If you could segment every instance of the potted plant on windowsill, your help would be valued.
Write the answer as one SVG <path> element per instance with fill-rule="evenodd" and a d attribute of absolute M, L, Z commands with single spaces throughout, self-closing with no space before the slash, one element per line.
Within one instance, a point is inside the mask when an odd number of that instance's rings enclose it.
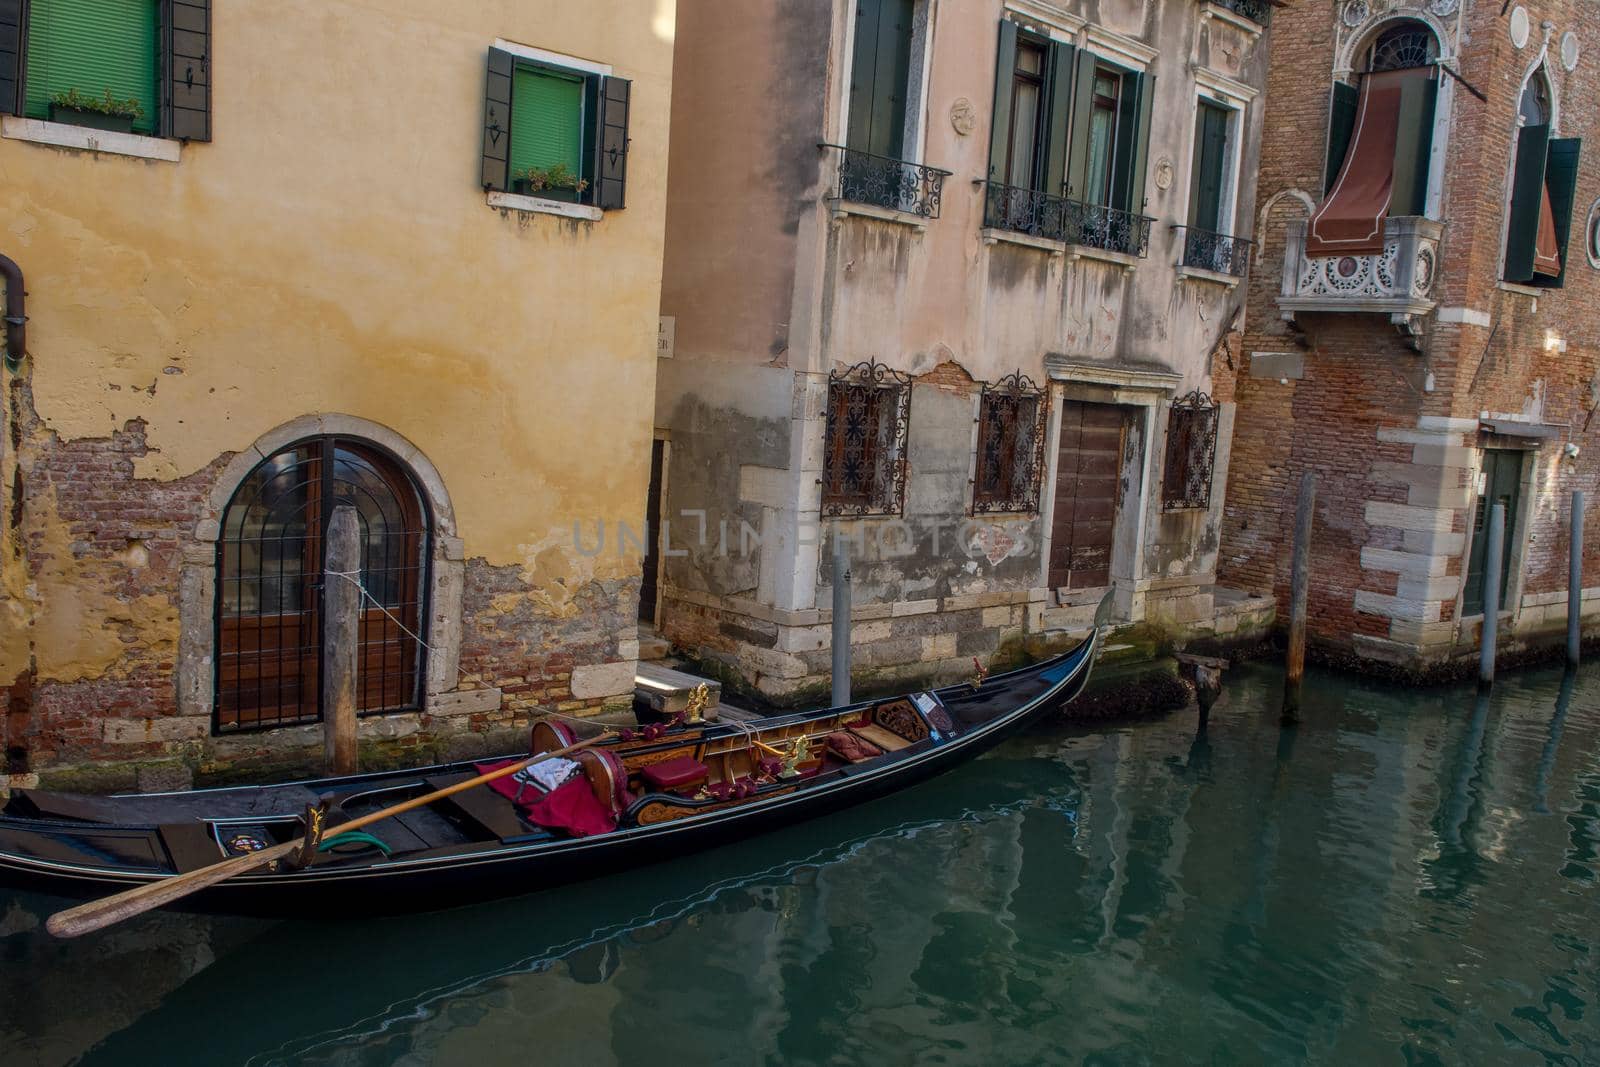
<path fill-rule="evenodd" d="M 82 93 L 75 88 L 64 92 L 58 92 L 51 97 L 48 114 L 51 121 L 113 132 L 131 133 L 134 121 L 143 117 L 144 113 L 138 99 L 116 99 L 108 89 L 101 98 Z"/>
<path fill-rule="evenodd" d="M 557 163 L 547 167 L 530 167 L 513 174 L 512 192 L 521 195 L 537 196 L 552 199 L 576 202 L 590 184 L 587 180 L 573 174 L 564 163 Z"/>

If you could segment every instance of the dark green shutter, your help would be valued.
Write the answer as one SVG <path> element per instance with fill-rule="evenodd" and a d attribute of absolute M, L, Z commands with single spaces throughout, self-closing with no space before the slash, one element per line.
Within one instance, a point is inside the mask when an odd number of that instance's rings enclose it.
<path fill-rule="evenodd" d="M 855 37 L 852 59 L 847 145 L 854 149 L 898 159 L 903 154 L 913 18 L 913 0 L 858 0 Z"/>
<path fill-rule="evenodd" d="M 491 47 L 488 53 L 485 102 L 484 134 L 482 150 L 482 183 L 484 190 L 506 191 L 509 187 L 512 93 L 512 77 L 516 62 L 511 53 Z"/>
<path fill-rule="evenodd" d="M 1151 114 L 1154 91 L 1154 75 L 1137 72 L 1125 72 L 1122 76 L 1122 89 L 1119 101 L 1118 127 L 1116 155 L 1113 165 L 1113 184 L 1110 197 L 1111 205 L 1136 214 L 1143 214 Z"/>
<path fill-rule="evenodd" d="M 1048 117 L 1045 178 L 1042 189 L 1051 195 L 1063 195 L 1067 180 L 1066 172 L 1070 132 L 1072 94 L 1075 82 L 1075 47 L 1069 44 L 1052 42 L 1050 53 L 1048 95 Z"/>
<path fill-rule="evenodd" d="M 1504 279 L 1515 282 L 1525 282 L 1532 279 L 1541 204 L 1545 186 L 1545 172 L 1549 141 L 1549 126 L 1542 125 L 1523 127 L 1518 138 L 1513 185 L 1507 228 Z"/>
<path fill-rule="evenodd" d="M 1199 104 L 1196 118 L 1194 155 L 1188 220 L 1191 227 L 1211 231 L 1219 229 L 1223 182 L 1226 169 L 1226 139 L 1228 110 L 1202 99 Z"/>
<path fill-rule="evenodd" d="M 101 97 L 108 91 L 117 99 L 136 99 L 143 114 L 132 123 L 136 133 L 156 133 L 162 96 L 158 89 L 157 62 L 159 29 L 155 0 L 29 0 L 24 85 L 24 108 L 27 116 L 48 118 L 51 96 L 75 89 L 88 96 Z"/>
<path fill-rule="evenodd" d="M 1579 138 L 1552 138 L 1548 144 L 1545 182 L 1550 200 L 1562 265 L 1561 272 L 1554 277 L 1536 274 L 1531 278 L 1532 284 L 1554 288 L 1563 287 L 1568 257 L 1568 245 L 1572 222 L 1572 209 L 1576 190 L 1581 142 Z"/>
<path fill-rule="evenodd" d="M 542 68 L 519 65 L 512 76 L 513 112 L 511 126 L 510 169 L 513 182 L 522 171 L 562 166 L 575 177 L 583 174 L 584 111 L 585 79 L 575 74 L 560 73 Z"/>
<path fill-rule="evenodd" d="M 211 141 L 211 91 L 210 34 L 211 0 L 164 0 L 162 7 L 162 110 L 160 130 L 163 136 L 189 141 Z"/>
<path fill-rule="evenodd" d="M 1389 216 L 1417 216 L 1425 214 L 1433 122 L 1438 83 L 1435 76 L 1408 80 L 1402 87 L 1397 126 L 1391 201 Z"/>
<path fill-rule="evenodd" d="M 27 0 L 0 0 L 0 113 L 19 115 L 23 112 L 23 58 L 25 51 L 27 16 Z"/>
<path fill-rule="evenodd" d="M 993 182 L 1004 182 L 1006 178 L 1006 166 L 1011 124 L 1011 92 L 1017 47 L 1017 25 L 1009 20 L 1000 20 L 993 111 L 992 115 L 989 178 Z"/>
<path fill-rule="evenodd" d="M 607 211 L 625 207 L 625 191 L 629 134 L 629 117 L 631 101 L 631 81 L 616 77 L 606 77 L 601 84 L 593 139 L 596 149 L 593 177 L 596 206 Z"/>
<path fill-rule="evenodd" d="M 1328 135 L 1328 147 L 1325 171 L 1325 193 L 1330 192 L 1337 179 L 1348 151 L 1353 134 L 1360 97 L 1359 90 L 1354 86 L 1341 82 L 1334 82 L 1330 108 Z"/>
<path fill-rule="evenodd" d="M 1079 50 L 1076 57 L 1076 70 L 1072 97 L 1070 127 L 1067 161 L 1066 196 L 1079 201 L 1084 197 L 1087 186 L 1086 175 L 1090 120 L 1093 107 L 1093 88 L 1096 58 L 1091 52 Z"/>

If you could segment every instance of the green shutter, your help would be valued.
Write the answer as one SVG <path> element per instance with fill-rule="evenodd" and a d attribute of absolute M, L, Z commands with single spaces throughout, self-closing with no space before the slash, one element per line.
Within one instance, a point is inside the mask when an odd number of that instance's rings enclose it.
<path fill-rule="evenodd" d="M 1532 284 L 1554 288 L 1563 287 L 1568 257 L 1568 245 L 1572 221 L 1572 209 L 1576 190 L 1581 142 L 1579 138 L 1553 138 L 1548 143 L 1545 183 L 1550 198 L 1562 268 L 1560 273 L 1554 277 L 1536 274 L 1531 279 Z"/>
<path fill-rule="evenodd" d="M 994 182 L 1004 182 L 1011 123 L 1011 91 L 1017 46 L 1017 25 L 1003 18 L 1000 22 L 991 131 L 990 160 L 988 178 Z"/>
<path fill-rule="evenodd" d="M 25 49 L 26 3 L 22 0 L 0 0 L 0 113 L 19 115 L 22 111 L 21 91 L 22 85 L 22 59 Z"/>
<path fill-rule="evenodd" d="M 1532 279 L 1541 203 L 1545 187 L 1545 172 L 1549 138 L 1549 125 L 1523 127 L 1518 137 L 1512 195 L 1507 226 L 1504 280 L 1516 282 L 1526 282 Z"/>
<path fill-rule="evenodd" d="M 1207 101 L 1200 101 L 1197 113 L 1188 225 L 1202 230 L 1217 231 L 1220 223 L 1222 189 L 1226 168 L 1228 110 Z"/>
<path fill-rule="evenodd" d="M 849 120 L 846 143 L 849 148 L 898 159 L 903 154 L 913 17 L 912 0 L 858 0 L 851 74 Z"/>
<path fill-rule="evenodd" d="M 211 141 L 211 94 L 212 67 L 210 52 L 211 22 L 211 0 L 162 0 L 162 44 L 163 54 L 161 135 L 187 141 Z"/>
<path fill-rule="evenodd" d="M 572 176 L 582 176 L 586 171 L 582 165 L 584 80 L 580 77 L 537 68 L 518 66 L 514 73 L 510 155 L 511 179 L 530 168 L 546 169 L 562 164 Z"/>
<path fill-rule="evenodd" d="M 30 0 L 29 7 L 25 113 L 30 117 L 47 118 L 52 95 L 76 89 L 87 96 L 102 97 L 108 89 L 114 98 L 137 100 L 144 114 L 132 124 L 135 131 L 152 134 L 157 128 L 160 97 L 157 88 L 158 17 L 156 0 Z"/>
<path fill-rule="evenodd" d="M 1325 171 L 1325 193 L 1330 192 L 1338 177 L 1353 136 L 1360 95 L 1358 88 L 1342 82 L 1335 82 L 1331 98 L 1328 133 L 1328 147 Z"/>
<path fill-rule="evenodd" d="M 1052 195 L 1062 195 L 1066 185 L 1067 158 L 1070 139 L 1071 106 L 1075 77 L 1075 47 L 1069 44 L 1053 42 L 1050 50 L 1048 96 L 1048 119 L 1045 179 L 1042 190 Z"/>
<path fill-rule="evenodd" d="M 615 210 L 624 208 L 631 104 L 631 80 L 607 76 L 596 93 L 595 122 L 591 139 L 594 147 L 594 162 L 592 174 L 594 204 L 603 210 Z"/>
<path fill-rule="evenodd" d="M 1118 142 L 1113 170 L 1113 186 L 1110 197 L 1112 205 L 1136 214 L 1143 214 L 1151 114 L 1154 92 L 1154 75 L 1127 71 L 1123 75 L 1118 120 Z"/>
<path fill-rule="evenodd" d="M 1086 178 L 1090 120 L 1093 108 L 1093 88 L 1096 57 L 1087 51 L 1079 50 L 1076 59 L 1076 74 L 1072 100 L 1067 164 L 1066 195 L 1075 200 L 1083 200 L 1087 187 Z"/>
<path fill-rule="evenodd" d="M 1425 214 L 1433 122 L 1438 83 L 1435 76 L 1411 79 L 1402 86 L 1396 137 L 1390 216 L 1419 216 Z"/>

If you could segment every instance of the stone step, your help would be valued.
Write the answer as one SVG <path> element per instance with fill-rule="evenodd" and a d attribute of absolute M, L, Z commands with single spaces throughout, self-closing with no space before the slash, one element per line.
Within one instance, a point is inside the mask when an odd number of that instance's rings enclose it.
<path fill-rule="evenodd" d="M 652 662 L 664 660 L 670 656 L 672 647 L 670 642 L 656 633 L 652 628 L 640 625 L 638 634 L 639 648 L 639 661 L 644 662 Z"/>
<path fill-rule="evenodd" d="M 651 662 L 641 662 L 637 669 L 635 683 L 635 697 L 646 704 L 653 710 L 664 715 L 674 715 L 686 709 L 690 695 L 699 685 L 706 685 L 709 697 L 708 712 L 720 704 L 721 682 L 703 678 Z"/>

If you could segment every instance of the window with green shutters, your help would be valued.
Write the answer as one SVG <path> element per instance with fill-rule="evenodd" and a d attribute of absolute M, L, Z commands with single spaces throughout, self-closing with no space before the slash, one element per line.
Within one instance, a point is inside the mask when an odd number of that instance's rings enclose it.
<path fill-rule="evenodd" d="M 631 80 L 599 71 L 581 69 L 585 61 L 574 59 L 570 68 L 495 46 L 488 50 L 484 102 L 481 183 L 486 193 L 506 192 L 591 205 L 604 211 L 624 208 L 631 108 Z"/>
<path fill-rule="evenodd" d="M 519 66 L 514 74 L 511 120 L 511 164 L 513 181 L 525 180 L 530 171 L 545 175 L 569 175 L 577 182 L 589 180 L 582 162 L 585 86 L 583 77 L 530 66 Z M 539 191 L 540 195 L 556 197 L 575 197 L 587 189 L 582 190 L 570 187 L 548 187 Z"/>
<path fill-rule="evenodd" d="M 52 97 L 75 91 L 82 96 L 103 100 L 107 92 L 118 101 L 135 100 L 142 114 L 133 121 L 134 132 L 156 133 L 159 124 L 160 98 L 158 89 L 159 21 L 157 0 L 32 0 L 28 7 L 28 25 L 23 108 L 28 117 L 48 119 Z"/>

